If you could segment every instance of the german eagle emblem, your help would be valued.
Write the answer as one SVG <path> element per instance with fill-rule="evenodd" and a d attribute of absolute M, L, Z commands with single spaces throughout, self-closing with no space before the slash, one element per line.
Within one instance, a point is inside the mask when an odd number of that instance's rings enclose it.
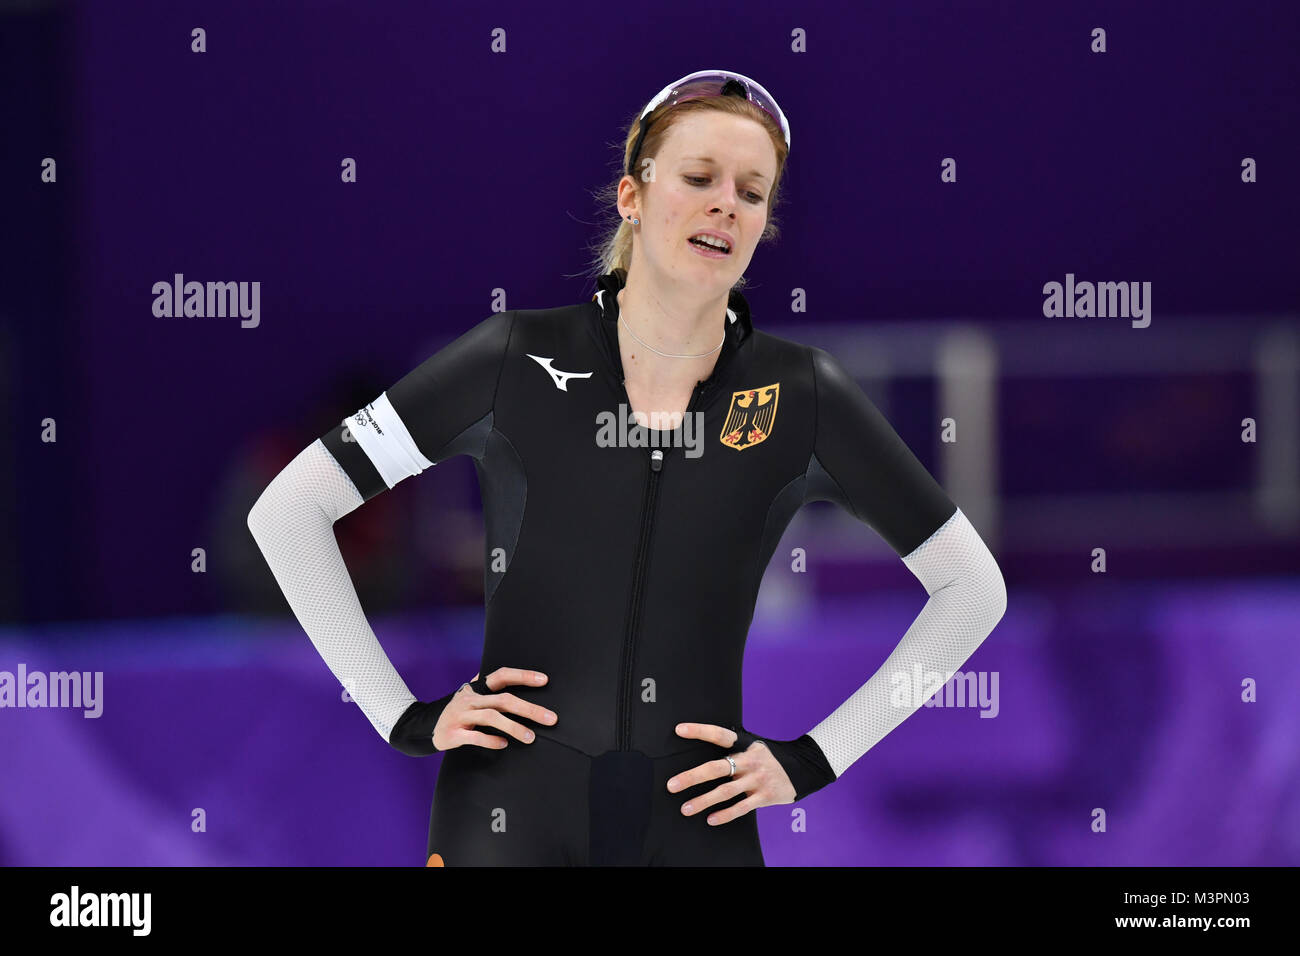
<path fill-rule="evenodd" d="M 751 447 L 767 439 L 772 431 L 776 415 L 779 393 L 779 383 L 763 387 L 733 392 L 730 406 L 724 421 L 720 439 L 721 443 L 728 447 L 740 450 Z"/>

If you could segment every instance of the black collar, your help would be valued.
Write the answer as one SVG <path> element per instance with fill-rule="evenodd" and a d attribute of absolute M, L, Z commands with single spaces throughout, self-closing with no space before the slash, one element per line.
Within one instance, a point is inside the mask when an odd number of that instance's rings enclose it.
<path fill-rule="evenodd" d="M 593 298 L 601 307 L 604 318 L 611 322 L 616 322 L 618 315 L 617 295 L 626 283 L 626 270 L 618 268 L 600 277 L 597 283 L 597 291 Z M 751 335 L 753 331 L 750 308 L 743 294 L 734 289 L 729 293 L 728 304 L 729 316 L 727 340 L 737 345 Z M 735 316 L 734 322 L 730 320 L 731 315 Z"/>

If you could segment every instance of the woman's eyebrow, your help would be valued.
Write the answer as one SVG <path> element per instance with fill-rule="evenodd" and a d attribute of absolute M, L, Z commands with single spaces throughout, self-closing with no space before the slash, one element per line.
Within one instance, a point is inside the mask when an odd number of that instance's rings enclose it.
<path fill-rule="evenodd" d="M 711 157 L 705 156 L 690 156 L 682 158 L 682 162 L 701 161 L 717 165 L 717 161 Z M 748 175 L 759 178 L 767 178 L 765 174 L 757 170 L 751 170 Z"/>

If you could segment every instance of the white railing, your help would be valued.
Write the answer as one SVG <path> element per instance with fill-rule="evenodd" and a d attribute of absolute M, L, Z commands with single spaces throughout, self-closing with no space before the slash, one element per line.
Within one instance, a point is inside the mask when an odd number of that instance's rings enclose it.
<path fill-rule="evenodd" d="M 806 322 L 761 326 L 774 334 L 827 349 L 844 365 L 891 420 L 888 384 L 896 378 L 932 379 L 937 390 L 937 417 L 958 420 L 958 442 L 940 442 L 940 420 L 933 422 L 937 459 L 916 446 L 918 457 L 937 461 L 935 475 L 992 546 L 1007 532 L 1021 548 L 1059 549 L 1064 539 L 1104 536 L 1111 542 L 1177 547 L 1195 543 L 1241 543 L 1300 536 L 1300 318 L 1294 315 L 1224 317 L 1160 317 L 1144 330 L 1108 319 L 1045 319 L 1029 321 L 954 321 L 876 322 L 863 326 Z M 1160 378 L 1202 373 L 1243 373 L 1252 376 L 1255 401 L 1229 422 L 1206 425 L 1234 430 L 1224 441 L 1239 441 L 1240 418 L 1256 419 L 1255 471 L 1251 487 L 1221 492 L 1055 493 L 1048 487 L 1033 495 L 1008 496 L 999 491 L 999 443 L 1017 440 L 1000 430 L 997 383 L 1002 379 L 1126 376 Z M 814 521 L 827 546 L 844 555 L 879 550 L 870 539 L 842 522 Z M 1052 450 L 1026 448 L 1025 456 Z"/>

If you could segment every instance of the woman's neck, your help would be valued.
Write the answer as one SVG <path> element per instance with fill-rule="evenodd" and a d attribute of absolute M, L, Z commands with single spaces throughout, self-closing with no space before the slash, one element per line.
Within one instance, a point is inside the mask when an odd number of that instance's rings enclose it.
<path fill-rule="evenodd" d="M 625 382 L 656 395 L 693 391 L 695 384 L 710 377 L 722 350 L 719 346 L 726 326 L 726 300 L 692 309 L 677 310 L 659 301 L 637 295 L 637 290 L 624 287 L 617 295 L 620 317 L 618 335 Z M 669 354 L 660 356 L 654 349 Z"/>

